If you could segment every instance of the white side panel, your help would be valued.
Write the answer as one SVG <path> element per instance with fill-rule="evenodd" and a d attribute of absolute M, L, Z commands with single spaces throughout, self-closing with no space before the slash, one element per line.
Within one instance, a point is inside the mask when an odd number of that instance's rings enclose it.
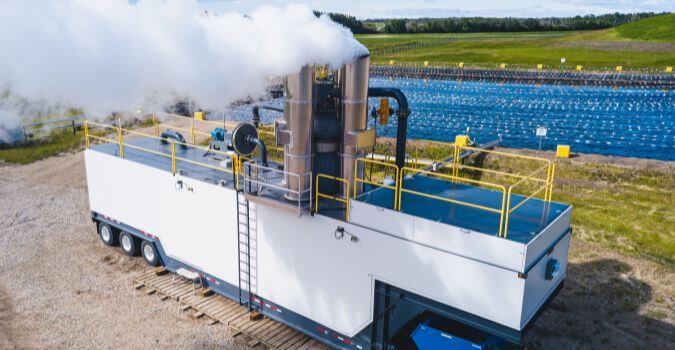
<path fill-rule="evenodd" d="M 91 210 L 110 217 L 133 227 L 150 233 L 159 237 L 165 251 L 170 257 L 189 264 L 209 274 L 226 281 L 234 285 L 238 285 L 236 219 L 236 196 L 233 190 L 187 178 L 174 177 L 168 172 L 99 152 L 87 150 L 85 156 L 89 195 Z M 182 191 L 176 188 L 177 180 L 183 180 L 184 184 Z"/>
<path fill-rule="evenodd" d="M 354 336 L 372 321 L 374 279 L 380 280 L 412 292 L 513 328 L 519 328 L 525 280 L 517 278 L 517 273 L 441 251 L 319 215 L 302 217 L 270 207 L 258 205 L 258 280 L 259 295 L 348 336 Z M 334 233 L 337 226 L 343 226 L 347 232 L 358 236 L 358 243 L 351 242 L 348 237 L 336 241 Z"/>
<path fill-rule="evenodd" d="M 526 245 L 526 254 L 524 262 L 523 269 L 527 269 L 531 264 L 543 254 L 545 250 L 567 230 L 570 226 L 572 209 L 570 206 L 565 212 L 548 226 L 531 241 Z"/>
<path fill-rule="evenodd" d="M 541 305 L 554 290 L 557 285 L 565 278 L 567 265 L 567 260 L 570 244 L 571 234 L 567 232 L 567 235 L 556 244 L 553 251 L 548 255 L 543 257 L 528 273 L 526 280 L 521 327 L 524 327 L 527 322 L 532 318 Z M 546 265 L 550 259 L 555 259 L 561 263 L 560 271 L 554 280 L 545 280 Z"/>
<path fill-rule="evenodd" d="M 414 217 L 414 240 L 418 242 L 445 250 L 453 253 L 508 269 L 514 271 L 521 271 L 524 258 L 524 245 L 518 242 L 512 241 L 492 235 L 488 235 L 474 231 L 468 230 L 418 217 Z"/>
<path fill-rule="evenodd" d="M 350 203 L 350 222 L 382 232 L 386 232 L 409 240 L 413 240 L 414 223 L 413 216 L 403 213 L 380 207 L 353 199 Z"/>
<path fill-rule="evenodd" d="M 405 239 L 417 242 L 469 258 L 515 271 L 522 271 L 525 245 L 521 243 L 469 230 L 461 229 L 455 226 L 449 225 L 375 206 L 371 204 L 354 200 L 351 201 L 350 222 L 382 232 L 390 233 Z"/>

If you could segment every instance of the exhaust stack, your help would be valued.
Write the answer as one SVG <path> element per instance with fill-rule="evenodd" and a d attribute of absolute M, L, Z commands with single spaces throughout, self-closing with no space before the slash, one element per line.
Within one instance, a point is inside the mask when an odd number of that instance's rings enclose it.
<path fill-rule="evenodd" d="M 341 177 L 347 180 L 349 183 L 354 185 L 354 191 L 358 196 L 362 191 L 362 186 L 354 183 L 356 159 L 365 156 L 361 150 L 365 145 L 359 143 L 363 143 L 363 139 L 359 142 L 359 136 L 366 132 L 367 122 L 368 87 L 369 65 L 369 56 L 362 56 L 352 63 L 346 65 L 341 68 L 339 74 L 339 82 L 342 94 L 342 107 L 343 141 L 341 150 L 342 166 Z M 359 176 L 362 176 L 363 169 L 358 169 Z M 372 129 L 372 140 L 374 143 L 374 129 Z M 350 193 L 342 193 L 346 196 L 350 196 Z"/>
<path fill-rule="evenodd" d="M 284 88 L 285 102 L 284 115 L 285 127 L 277 129 L 277 144 L 284 144 L 284 167 L 287 173 L 285 181 L 288 189 L 296 193 L 290 192 L 285 195 L 286 199 L 295 201 L 300 200 L 308 200 L 311 194 L 310 183 L 310 177 L 303 175 L 312 171 L 312 127 L 313 121 L 312 102 L 313 76 L 314 70 L 312 66 L 304 66 L 298 74 L 287 75 Z M 284 142 L 279 142 L 280 138 Z"/>

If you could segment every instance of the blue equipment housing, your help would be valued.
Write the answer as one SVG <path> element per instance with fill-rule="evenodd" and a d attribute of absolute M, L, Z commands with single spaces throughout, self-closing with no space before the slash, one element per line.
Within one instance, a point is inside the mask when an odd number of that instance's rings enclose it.
<path fill-rule="evenodd" d="M 226 131 L 224 128 L 218 127 L 216 128 L 215 128 L 211 131 L 211 135 L 212 141 L 224 141 L 225 139 L 225 135 Z"/>

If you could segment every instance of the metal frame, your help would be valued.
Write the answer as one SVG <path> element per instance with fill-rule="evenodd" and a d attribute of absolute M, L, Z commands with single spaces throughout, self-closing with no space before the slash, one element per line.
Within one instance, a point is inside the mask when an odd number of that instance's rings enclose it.
<path fill-rule="evenodd" d="M 244 177 L 244 181 L 243 185 L 244 193 L 251 194 L 260 194 L 265 187 L 272 188 L 286 194 L 288 193 L 297 195 L 297 207 L 300 211 L 303 207 L 303 196 L 308 195 L 310 212 L 313 205 L 312 195 L 313 179 L 311 171 L 303 174 L 297 174 L 278 169 L 275 167 L 265 166 L 248 161 L 246 161 L 241 164 L 243 168 L 239 169 Z M 270 173 L 283 175 L 284 177 L 288 176 L 296 178 L 299 182 L 300 186 L 299 190 L 293 190 L 287 187 L 273 184 L 268 182 L 264 176 L 265 173 Z M 309 185 L 307 189 L 303 188 L 302 180 L 309 177 Z M 253 191 L 253 185 L 257 188 Z"/>

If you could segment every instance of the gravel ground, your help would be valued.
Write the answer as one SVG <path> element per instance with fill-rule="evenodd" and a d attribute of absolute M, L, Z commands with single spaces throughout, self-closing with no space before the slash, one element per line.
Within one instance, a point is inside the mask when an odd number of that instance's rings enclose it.
<path fill-rule="evenodd" d="M 99 241 L 89 216 L 83 153 L 58 156 L 26 166 L 0 165 L 0 295 L 0 349 L 48 348 L 52 349 L 71 348 L 102 349 L 194 348 L 245 349 L 229 336 L 225 325 L 206 326 L 205 321 L 195 320 L 180 311 L 178 302 L 160 302 L 156 296 L 147 296 L 133 289 L 132 279 L 147 268 L 141 258 L 128 258 L 120 250 L 103 246 Z"/>
<path fill-rule="evenodd" d="M 129 259 L 120 250 L 102 246 L 89 217 L 83 156 L 80 152 L 59 156 L 24 166 L 0 165 L 0 322 L 0 349 L 46 348 L 129 349 L 166 348 L 212 348 L 245 349 L 229 336 L 225 326 L 219 324 L 210 326 L 181 312 L 177 303 L 169 301 L 162 302 L 155 296 L 147 296 L 134 290 L 132 279 L 147 268 L 140 258 Z M 526 339 L 529 349 L 602 349 L 637 348 L 675 349 L 673 300 L 675 296 L 672 270 L 651 262 L 624 256 L 601 246 L 573 239 L 566 287 L 543 314 Z M 648 160 L 643 166 L 671 167 L 673 163 L 658 163 Z M 603 161 L 595 155 L 592 161 Z M 578 161 L 591 161 L 581 157 Z"/>

